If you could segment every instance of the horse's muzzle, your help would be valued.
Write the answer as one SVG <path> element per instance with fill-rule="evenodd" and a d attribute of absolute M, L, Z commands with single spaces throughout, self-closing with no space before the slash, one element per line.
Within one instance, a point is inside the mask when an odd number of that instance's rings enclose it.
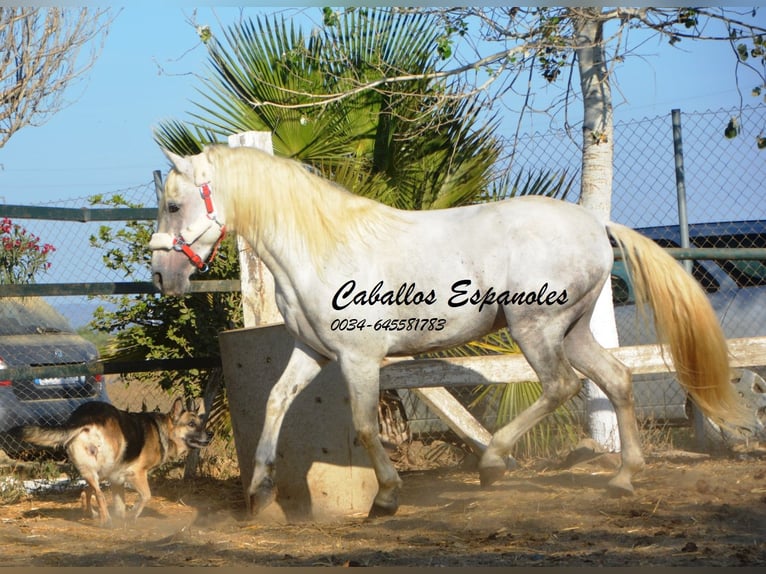
<path fill-rule="evenodd" d="M 176 275 L 177 281 L 168 281 L 166 276 L 159 272 L 154 272 L 152 277 L 155 287 L 164 295 L 181 297 L 187 292 L 189 284 L 188 278 L 185 275 L 180 277 Z"/>

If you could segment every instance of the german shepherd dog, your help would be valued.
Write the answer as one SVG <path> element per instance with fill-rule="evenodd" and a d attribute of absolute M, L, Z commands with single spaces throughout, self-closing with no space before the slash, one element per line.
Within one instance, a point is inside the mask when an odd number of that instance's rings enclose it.
<path fill-rule="evenodd" d="M 98 401 L 86 403 L 76 409 L 62 427 L 50 428 L 35 426 L 23 426 L 17 432 L 19 438 L 33 444 L 46 447 L 64 447 L 69 459 L 87 483 L 83 496 L 83 508 L 88 516 L 96 516 L 91 505 L 91 497 L 95 495 L 101 525 L 111 525 L 111 518 L 100 484 L 101 480 L 109 480 L 114 491 L 114 512 L 121 519 L 125 517 L 125 481 L 138 492 L 139 498 L 127 518 L 134 520 L 138 517 L 151 496 L 148 480 L 148 472 L 166 461 L 184 455 L 189 449 L 205 447 L 211 438 L 204 428 L 205 422 L 203 405 L 198 404 L 195 411 L 185 410 L 182 400 L 177 398 L 168 413 L 141 412 L 135 413 L 119 410 L 110 404 Z"/>

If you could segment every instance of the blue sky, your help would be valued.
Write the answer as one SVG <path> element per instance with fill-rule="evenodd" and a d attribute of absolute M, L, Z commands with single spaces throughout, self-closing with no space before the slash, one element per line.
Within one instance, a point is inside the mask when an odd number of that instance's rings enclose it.
<path fill-rule="evenodd" d="M 193 16 L 193 8 L 181 8 L 178 3 L 148 5 L 142 2 L 137 6 L 123 8 L 112 25 L 104 49 L 87 82 L 68 95 L 77 100 L 41 127 L 28 127 L 15 134 L 0 152 L 0 201 L 11 204 L 39 204 L 115 191 L 149 182 L 155 169 L 166 169 L 167 163 L 152 139 L 152 128 L 163 119 L 184 118 L 193 107 L 189 101 L 198 99 L 195 89 L 200 85 L 192 73 L 204 73 L 206 54 L 188 20 Z M 733 76 L 733 57 L 728 46 L 689 42 L 674 50 L 661 40 L 650 40 L 618 71 L 619 92 L 615 91 L 616 120 L 620 121 L 668 114 L 671 108 L 696 111 L 734 107 L 739 104 Z M 210 24 L 214 32 L 237 19 L 240 9 L 230 7 L 198 8 L 196 19 L 199 24 Z M 533 118 L 529 129 L 542 132 L 549 128 L 550 118 Z M 320 7 L 301 9 L 301 21 L 320 19 Z M 245 14 L 268 13 L 286 8 L 269 9 L 248 7 Z M 517 119 L 509 112 L 504 120 L 510 131 Z M 758 103 L 746 93 L 745 104 Z M 744 87 L 747 93 L 752 86 L 746 81 Z M 766 13 L 759 16 L 766 23 Z"/>

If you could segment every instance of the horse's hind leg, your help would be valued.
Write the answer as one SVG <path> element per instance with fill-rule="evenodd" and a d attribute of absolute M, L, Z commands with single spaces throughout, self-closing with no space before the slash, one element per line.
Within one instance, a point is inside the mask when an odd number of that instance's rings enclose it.
<path fill-rule="evenodd" d="M 378 490 L 369 513 L 369 517 L 393 515 L 398 508 L 398 493 L 402 482 L 397 472 L 384 448 L 380 439 L 378 416 L 379 388 L 379 361 L 372 360 L 368 357 L 359 359 L 343 356 L 338 361 L 348 386 L 353 422 L 359 440 L 368 453 L 377 478 Z"/>
<path fill-rule="evenodd" d="M 486 451 L 482 455 L 479 466 L 481 485 L 488 486 L 501 477 L 506 469 L 504 459 L 518 439 L 546 416 L 577 393 L 581 385 L 580 381 L 565 356 L 560 334 L 547 332 L 543 325 L 538 329 L 528 329 L 527 333 L 537 333 L 534 339 L 525 336 L 523 341 L 516 333 L 511 335 L 519 345 L 528 361 L 539 377 L 542 388 L 541 396 L 531 405 L 509 423 L 495 432 Z M 559 344 L 549 342 L 559 340 Z"/>
<path fill-rule="evenodd" d="M 608 487 L 611 493 L 617 495 L 629 494 L 633 492 L 631 480 L 633 474 L 644 468 L 644 461 L 641 451 L 638 427 L 634 407 L 630 370 L 596 341 L 589 327 L 589 316 L 582 318 L 567 335 L 564 341 L 565 350 L 573 366 L 581 372 L 601 388 L 615 407 L 621 445 L 621 467 L 617 474 L 609 483 Z"/>
<path fill-rule="evenodd" d="M 256 449 L 254 467 L 251 481 L 248 491 L 248 502 L 250 514 L 255 515 L 273 501 L 276 495 L 275 486 L 275 467 L 277 444 L 282 423 L 289 407 L 295 398 L 319 373 L 327 360 L 297 341 L 284 371 L 269 393 L 267 401 L 262 431 Z"/>

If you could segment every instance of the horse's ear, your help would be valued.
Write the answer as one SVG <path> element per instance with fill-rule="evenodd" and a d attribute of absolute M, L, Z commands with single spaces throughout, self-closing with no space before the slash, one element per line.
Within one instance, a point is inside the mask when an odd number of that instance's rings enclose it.
<path fill-rule="evenodd" d="M 202 153 L 192 157 L 193 173 L 193 180 L 196 185 L 201 185 L 204 183 L 210 183 L 212 179 L 212 163 L 215 152 L 218 146 L 207 145 L 203 147 Z"/>
<path fill-rule="evenodd" d="M 178 155 L 170 151 L 163 148 L 162 150 L 165 156 L 170 160 L 174 167 L 179 173 L 188 177 L 193 177 L 193 167 L 190 158 Z"/>

